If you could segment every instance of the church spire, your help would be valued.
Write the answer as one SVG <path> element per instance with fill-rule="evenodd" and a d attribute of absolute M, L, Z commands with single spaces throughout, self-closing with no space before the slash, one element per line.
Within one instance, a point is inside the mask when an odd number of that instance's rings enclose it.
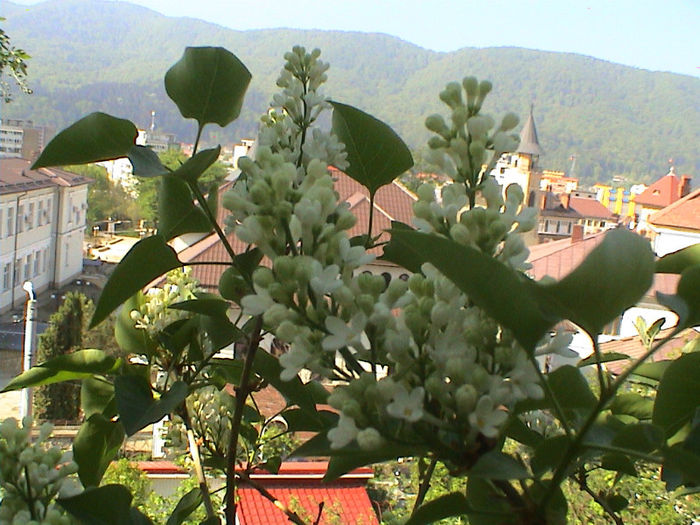
<path fill-rule="evenodd" d="M 531 104 L 529 116 L 520 134 L 520 143 L 516 153 L 519 153 L 533 155 L 541 155 L 544 153 L 539 143 L 535 126 L 533 114 L 534 104 Z"/>

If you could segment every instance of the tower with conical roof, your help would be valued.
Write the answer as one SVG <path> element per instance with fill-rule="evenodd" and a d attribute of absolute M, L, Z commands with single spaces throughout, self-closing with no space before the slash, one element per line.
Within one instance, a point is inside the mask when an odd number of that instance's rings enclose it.
<path fill-rule="evenodd" d="M 537 161 L 544 152 L 539 143 L 533 114 L 535 105 L 531 104 L 529 116 L 520 133 L 520 143 L 516 152 L 520 159 L 519 166 L 523 171 L 535 171 Z"/>

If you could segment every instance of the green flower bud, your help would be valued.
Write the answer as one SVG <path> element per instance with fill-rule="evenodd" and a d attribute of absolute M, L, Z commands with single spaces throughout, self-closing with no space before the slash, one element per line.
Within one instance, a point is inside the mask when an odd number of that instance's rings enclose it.
<path fill-rule="evenodd" d="M 262 288 L 266 288 L 275 281 L 275 277 L 271 270 L 265 267 L 262 267 L 255 270 L 253 274 L 253 280 L 254 284 Z"/>
<path fill-rule="evenodd" d="M 503 118 L 499 129 L 504 132 L 509 131 L 517 126 L 519 122 L 519 118 L 516 114 L 512 113 L 507 113 Z"/>
<path fill-rule="evenodd" d="M 467 95 L 470 98 L 476 97 L 478 94 L 478 81 L 475 77 L 472 76 L 463 78 L 462 84 Z"/>
<path fill-rule="evenodd" d="M 429 148 L 435 150 L 448 147 L 448 142 L 444 139 L 440 137 L 434 136 L 429 139 L 428 144 Z"/>
<path fill-rule="evenodd" d="M 425 124 L 426 128 L 440 135 L 445 135 L 450 132 L 442 116 L 438 114 L 433 114 L 426 118 Z"/>
<path fill-rule="evenodd" d="M 471 384 L 466 384 L 459 387 L 455 393 L 455 403 L 459 414 L 464 418 L 474 411 L 477 400 L 477 391 Z"/>

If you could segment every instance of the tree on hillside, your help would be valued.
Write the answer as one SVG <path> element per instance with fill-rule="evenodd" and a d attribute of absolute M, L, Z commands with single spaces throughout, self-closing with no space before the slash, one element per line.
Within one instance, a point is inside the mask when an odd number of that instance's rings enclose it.
<path fill-rule="evenodd" d="M 10 83 L 5 78 L 8 76 L 13 79 L 16 84 L 23 93 L 31 94 L 32 90 L 28 86 L 26 82 L 27 68 L 27 61 L 30 57 L 24 50 L 13 47 L 8 36 L 2 28 L 0 28 L 0 95 L 6 104 L 12 101 L 12 95 Z M 0 21 L 5 21 L 5 18 L 0 17 Z"/>
<path fill-rule="evenodd" d="M 80 348 L 82 344 L 82 334 L 87 300 L 83 294 L 68 292 L 65 297 L 64 301 L 57 311 L 50 317 L 48 329 L 39 337 L 37 356 L 37 362 L 42 363 L 62 355 L 70 353 Z M 77 421 L 80 407 L 80 387 L 77 383 L 68 381 L 44 386 L 36 389 L 33 400 L 34 414 L 36 419 L 53 421 L 58 420 Z"/>

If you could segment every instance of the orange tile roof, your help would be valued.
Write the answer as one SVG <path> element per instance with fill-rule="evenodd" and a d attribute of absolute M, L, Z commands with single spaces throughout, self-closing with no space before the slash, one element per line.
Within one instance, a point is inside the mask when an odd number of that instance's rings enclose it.
<path fill-rule="evenodd" d="M 251 478 L 266 488 L 271 494 L 300 515 L 307 517 L 309 522 L 315 520 L 319 511 L 319 504 L 324 503 L 319 524 L 347 523 L 369 525 L 374 525 L 379 523 L 365 488 L 366 480 L 372 477 L 372 470 L 368 468 L 357 469 L 331 483 L 324 483 L 321 479 L 327 468 L 328 462 L 285 462 L 277 475 L 261 473 L 253 474 Z M 289 523 L 285 514 L 254 488 L 243 485 L 237 490 L 240 500 L 238 510 L 241 525 L 285 525 Z"/>
<path fill-rule="evenodd" d="M 85 176 L 55 168 L 40 168 L 36 170 L 29 169 L 33 161 L 20 158 L 1 158 L 0 163 L 0 194 L 11 194 L 54 186 L 71 187 L 90 183 L 94 181 Z"/>
<path fill-rule="evenodd" d="M 631 360 L 623 360 L 606 363 L 606 368 L 615 374 L 619 374 L 629 366 L 633 361 L 638 359 L 646 352 L 646 348 L 642 344 L 639 336 L 632 336 L 616 340 L 605 342 L 600 344 L 601 351 L 604 353 L 615 352 L 622 353 L 630 356 Z M 698 332 L 693 329 L 689 329 L 682 332 L 676 336 L 667 343 L 649 359 L 649 362 L 658 361 L 673 358 L 689 341 L 698 336 Z M 674 328 L 672 328 L 660 331 L 658 339 L 668 336 Z"/>
<path fill-rule="evenodd" d="M 657 226 L 664 226 L 674 228 L 700 231 L 700 189 L 697 189 L 684 197 L 659 211 L 653 214 L 649 219 L 650 223 Z"/>
<path fill-rule="evenodd" d="M 680 195 L 680 190 L 681 180 L 672 171 L 670 173 L 656 181 L 635 198 L 635 203 L 649 207 L 662 208 L 667 206 L 679 199 Z"/>

